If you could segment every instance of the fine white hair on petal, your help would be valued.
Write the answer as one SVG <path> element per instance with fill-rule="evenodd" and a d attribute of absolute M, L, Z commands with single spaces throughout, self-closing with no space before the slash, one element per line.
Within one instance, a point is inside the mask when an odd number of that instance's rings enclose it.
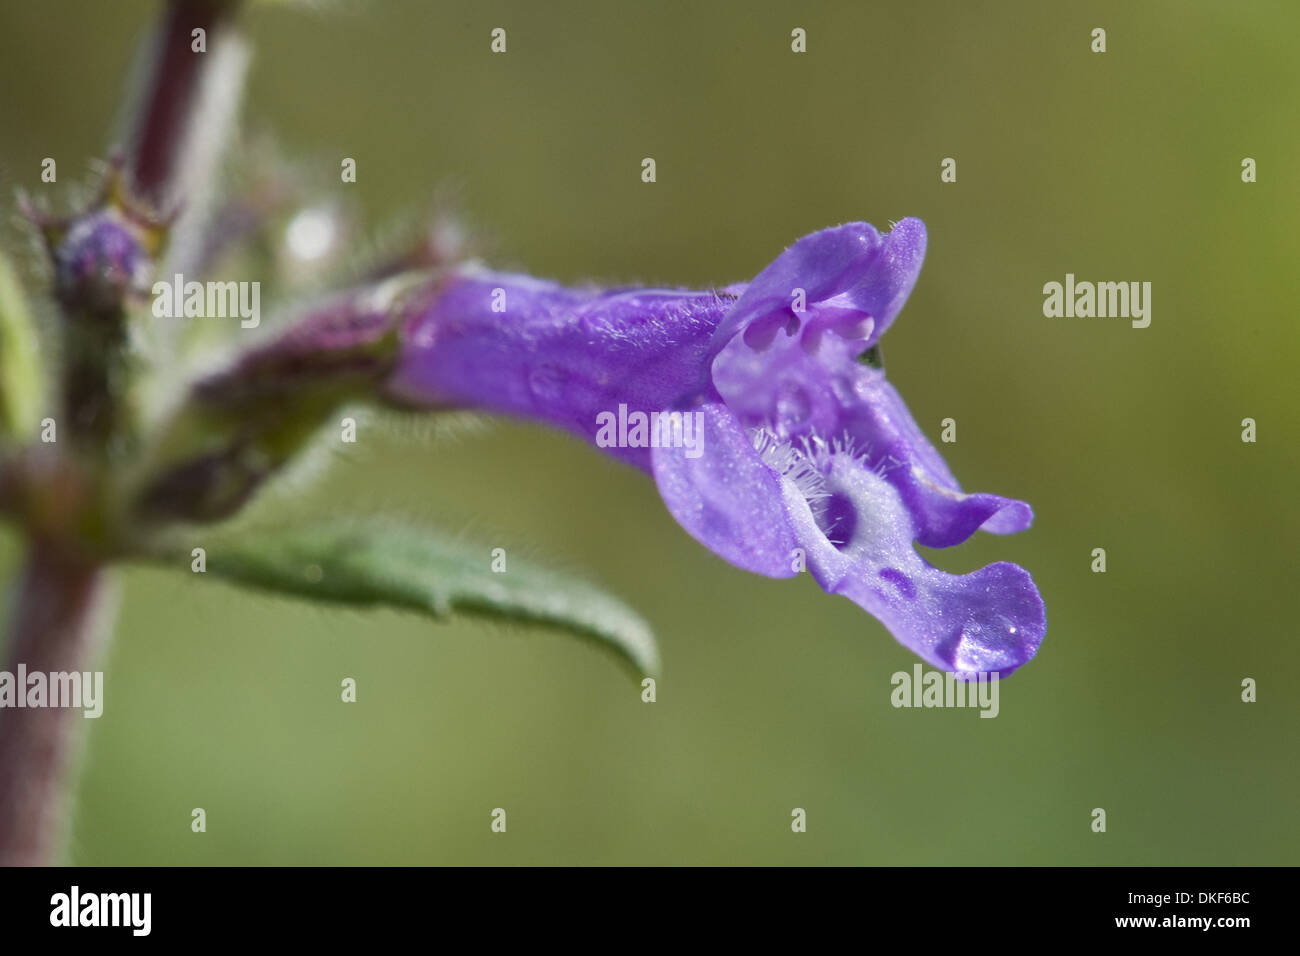
<path fill-rule="evenodd" d="M 830 496 L 825 486 L 825 473 L 813 458 L 807 442 L 802 442 L 802 448 L 789 439 L 782 439 L 766 427 L 752 430 L 751 439 L 755 449 L 763 463 L 782 477 L 789 480 L 808 503 L 814 514 L 820 514 Z"/>
<path fill-rule="evenodd" d="M 822 474 L 829 473 L 833 460 L 837 458 L 849 458 L 865 469 L 873 472 L 879 477 L 884 477 L 891 471 L 902 466 L 906 463 L 889 454 L 881 455 L 875 462 L 871 460 L 871 447 L 870 443 L 859 446 L 856 439 L 846 431 L 841 436 L 828 441 L 817 436 L 803 439 L 805 452 Z"/>
<path fill-rule="evenodd" d="M 752 444 L 764 464 L 789 482 L 806 501 L 818 524 L 823 525 L 828 519 L 828 511 L 833 494 L 828 487 L 828 478 L 836 460 L 849 459 L 858 467 L 882 479 L 892 470 L 905 464 L 887 453 L 872 462 L 870 445 L 858 446 L 856 438 L 846 432 L 840 436 L 829 440 L 816 435 L 802 436 L 794 439 L 783 438 L 767 427 L 759 427 L 750 431 Z M 843 544 L 831 537 L 832 529 L 824 527 L 823 531 L 834 544 Z"/>

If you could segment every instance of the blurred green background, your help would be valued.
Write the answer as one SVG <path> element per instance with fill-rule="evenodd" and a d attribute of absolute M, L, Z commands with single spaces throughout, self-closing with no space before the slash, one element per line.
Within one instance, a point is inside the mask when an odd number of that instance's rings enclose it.
<path fill-rule="evenodd" d="M 123 574 L 120 626 L 106 658 L 106 712 L 89 730 L 71 846 L 75 863 L 928 864 L 1294 864 L 1300 861 L 1297 782 L 1296 500 L 1299 125 L 1295 3 L 427 3 L 410 1 L 295 10 L 259 5 L 244 20 L 256 48 L 244 118 L 362 205 L 373 226 L 411 212 L 442 182 L 456 184 L 468 214 L 494 240 L 495 263 L 545 276 L 706 286 L 749 278 L 799 235 L 840 221 L 924 218 L 931 242 L 919 284 L 884 346 L 890 376 L 933 441 L 945 416 L 957 419 L 958 443 L 940 447 L 964 486 L 1030 500 L 1036 527 L 1017 538 L 982 537 L 931 559 L 952 571 L 1006 558 L 1030 568 L 1048 605 L 1048 634 L 1037 658 L 1001 686 L 1001 715 L 890 707 L 890 675 L 916 661 L 872 617 L 807 580 L 769 581 L 726 566 L 677 528 L 649 479 L 560 434 L 503 421 L 441 437 L 381 425 L 294 500 L 309 513 L 396 512 L 590 575 L 642 611 L 660 635 L 666 668 L 653 706 L 615 661 L 581 641 L 538 631 L 336 610 L 255 595 L 187 574 L 135 569 Z M 136 43 L 154 15 L 154 3 L 55 2 L 0 5 L 0 187 L 66 192 L 109 143 Z M 1081 279 L 1152 281 L 1153 322 L 1043 318 L 1041 286 L 1069 272 Z M 340 156 L 358 159 L 357 185 L 336 183 Z M 59 187 L 38 183 L 43 156 L 59 159 Z M 489 54 L 489 30 L 507 28 L 508 54 Z M 358 679 L 358 704 L 338 702 L 342 677 Z M 492 808 L 508 809 L 508 834 L 489 833 Z M 1090 53 L 1090 29 L 1108 29 L 1108 53 Z M 807 834 L 790 833 L 791 808 L 808 810 Z M 940 183 L 942 158 L 958 159 L 958 183 Z M 1239 701 L 1243 677 L 1259 681 L 1258 703 Z M 658 183 L 639 181 L 643 156 L 657 159 Z M 208 832 L 190 832 L 190 808 L 206 808 Z M 808 53 L 789 52 L 793 27 L 807 29 Z M 1108 573 L 1090 573 L 1092 548 L 1107 549 Z M 1244 156 L 1258 160 L 1258 183 L 1240 182 Z M 1107 809 L 1108 833 L 1091 832 L 1091 808 Z M 1239 440 L 1245 416 L 1258 420 L 1258 443 Z M 17 561 L 14 538 L 4 538 L 3 566 Z"/>

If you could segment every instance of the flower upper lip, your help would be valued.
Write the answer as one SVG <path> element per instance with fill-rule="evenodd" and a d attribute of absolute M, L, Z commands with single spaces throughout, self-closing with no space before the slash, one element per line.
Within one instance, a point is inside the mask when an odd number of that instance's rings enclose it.
<path fill-rule="evenodd" d="M 926 234 L 922 221 L 907 217 L 883 238 L 871 224 L 859 222 L 821 230 L 797 241 L 753 280 L 718 327 L 711 344 L 715 355 L 731 344 L 737 333 L 775 313 L 806 321 L 817 312 L 807 307 L 801 316 L 791 311 L 792 293 L 800 288 L 809 306 L 836 300 L 839 307 L 855 310 L 872 319 L 874 324 L 863 344 L 863 350 L 878 342 L 903 306 L 919 274 L 926 247 Z"/>

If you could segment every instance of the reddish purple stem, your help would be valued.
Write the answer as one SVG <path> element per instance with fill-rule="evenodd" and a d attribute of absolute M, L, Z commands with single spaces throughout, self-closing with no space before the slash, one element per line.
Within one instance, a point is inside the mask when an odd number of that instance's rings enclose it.
<path fill-rule="evenodd" d="M 0 711 L 0 865 L 48 865 L 57 854 L 67 818 L 69 772 L 75 756 L 84 712 L 70 707 L 6 708 Z M 96 613 L 104 587 L 104 572 L 97 566 L 72 560 L 37 542 L 17 583 L 4 668 L 16 679 L 20 662 L 29 674 L 81 671 L 94 656 Z"/>
<path fill-rule="evenodd" d="M 171 0 L 156 39 L 150 76 L 129 153 L 130 183 L 136 195 L 161 209 L 176 199 L 169 193 L 176 178 L 176 168 L 194 111 L 193 106 L 199 94 L 207 53 L 193 52 L 193 30 L 204 29 L 209 46 L 221 26 L 230 20 L 239 5 L 239 0 Z"/>

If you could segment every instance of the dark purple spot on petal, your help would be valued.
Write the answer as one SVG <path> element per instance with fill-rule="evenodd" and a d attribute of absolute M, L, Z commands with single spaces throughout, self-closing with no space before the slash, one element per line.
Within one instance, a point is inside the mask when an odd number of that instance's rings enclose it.
<path fill-rule="evenodd" d="M 842 494 L 835 494 L 828 499 L 822 512 L 818 518 L 818 524 L 826 538 L 839 550 L 844 550 L 853 539 L 857 523 L 857 511 L 852 499 Z"/>
<path fill-rule="evenodd" d="M 915 600 L 916 590 L 911 580 L 901 570 L 890 568 L 879 570 L 878 575 L 893 584 L 902 596 L 908 600 Z"/>

